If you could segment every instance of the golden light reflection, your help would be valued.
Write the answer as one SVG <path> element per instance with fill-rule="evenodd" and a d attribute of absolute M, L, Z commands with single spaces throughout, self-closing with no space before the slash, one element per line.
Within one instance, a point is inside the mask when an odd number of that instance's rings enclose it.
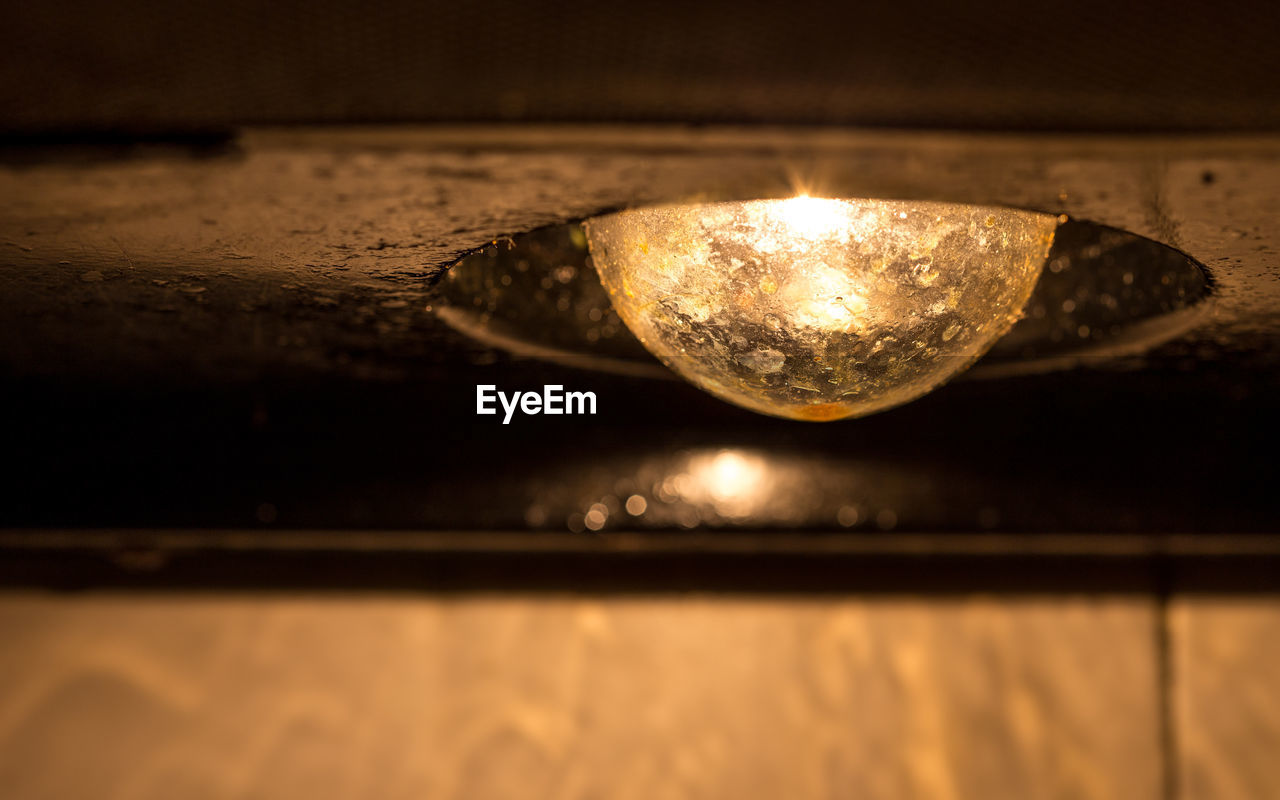
<path fill-rule="evenodd" d="M 690 458 L 689 469 L 693 484 L 685 491 L 685 500 L 693 502 L 709 502 L 721 516 L 732 518 L 750 516 L 772 491 L 773 478 L 767 461 L 762 457 L 733 450 L 721 450 L 713 455 L 699 454 Z"/>
<path fill-rule="evenodd" d="M 607 468 L 548 475 L 537 483 L 524 516 L 531 527 L 566 527 L 574 533 L 636 529 L 688 530 L 725 528 L 854 529 L 894 530 L 904 515 L 916 524 L 955 512 L 953 503 L 937 495 L 937 486 L 892 463 L 861 463 L 730 446 L 669 452 L 664 450 L 639 460 L 622 459 Z M 967 496 L 962 480 L 947 481 L 960 497 Z"/>
<path fill-rule="evenodd" d="M 747 450 L 727 448 L 716 450 L 701 450 L 683 454 L 667 464 L 662 474 L 653 481 L 650 491 L 658 504 L 674 510 L 676 521 L 683 527 L 690 528 L 706 523 L 721 524 L 750 519 L 778 522 L 792 520 L 815 502 L 803 467 Z"/>
<path fill-rule="evenodd" d="M 666 206 L 625 211 L 591 219 L 585 225 L 594 264 L 619 316 L 651 352 L 682 377 L 723 399 L 762 413 L 801 420 L 824 421 L 865 415 L 916 399 L 970 365 L 1013 325 L 1037 282 L 1059 221 L 1055 216 L 1013 209 L 926 202 L 823 199 L 804 195 L 790 199 Z"/>

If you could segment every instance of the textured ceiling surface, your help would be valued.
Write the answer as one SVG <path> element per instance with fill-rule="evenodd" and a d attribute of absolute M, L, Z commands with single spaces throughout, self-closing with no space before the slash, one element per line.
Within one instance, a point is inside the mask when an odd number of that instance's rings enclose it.
<path fill-rule="evenodd" d="M 788 195 L 801 185 L 818 194 L 931 199 L 1028 207 L 1122 228 L 1183 250 L 1206 266 L 1214 294 L 1170 356 L 1203 357 L 1229 352 L 1264 361 L 1274 355 L 1280 280 L 1276 220 L 1280 218 L 1280 146 L 1266 138 L 1068 137 L 664 129 L 500 128 L 249 132 L 222 154 L 193 157 L 167 149 L 118 160 L 12 163 L 0 170 L 0 246 L 6 263 L 0 318 L 10 332 L 0 357 L 15 372 L 171 370 L 225 377 L 250 377 L 268 369 L 401 378 L 449 355 L 440 345 L 442 325 L 428 312 L 432 281 L 460 254 L 501 237 L 629 204 L 689 199 Z"/>

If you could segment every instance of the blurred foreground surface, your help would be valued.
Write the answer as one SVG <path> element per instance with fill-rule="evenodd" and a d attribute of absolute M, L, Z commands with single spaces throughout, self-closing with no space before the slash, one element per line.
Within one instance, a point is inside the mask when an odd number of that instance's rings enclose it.
<path fill-rule="evenodd" d="M 829 600 L 690 596 L 610 599 L 509 596 L 445 600 L 419 597 L 179 596 L 6 596 L 0 604 L 0 784 L 9 798 L 324 798 L 357 797 L 483 799 L 505 797 L 610 798 L 840 798 L 979 797 L 1240 800 L 1269 797 L 1280 780 L 1273 754 L 1280 732 L 1276 664 L 1280 614 L 1271 601 L 1174 600 L 1166 640 L 1156 634 L 1161 615 L 1150 600 L 1105 598 L 1025 601 Z M 1167 656 L 1174 683 L 1163 695 L 1160 659 Z"/>

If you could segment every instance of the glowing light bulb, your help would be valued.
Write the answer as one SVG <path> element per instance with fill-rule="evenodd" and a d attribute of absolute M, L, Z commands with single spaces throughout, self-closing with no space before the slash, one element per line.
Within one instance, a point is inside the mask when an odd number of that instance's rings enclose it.
<path fill-rule="evenodd" d="M 818 239 L 839 233 L 844 227 L 845 217 L 838 206 L 824 200 L 803 195 L 778 202 L 778 213 L 792 236 L 805 239 Z"/>
<path fill-rule="evenodd" d="M 1028 211 L 943 203 L 801 198 L 666 206 L 624 211 L 588 220 L 586 228 L 593 261 L 621 319 L 650 351 L 681 376 L 718 397 L 762 413 L 801 420 L 824 421 L 865 415 L 916 399 L 970 365 L 1013 325 L 1036 283 L 1053 240 L 1057 217 Z"/>

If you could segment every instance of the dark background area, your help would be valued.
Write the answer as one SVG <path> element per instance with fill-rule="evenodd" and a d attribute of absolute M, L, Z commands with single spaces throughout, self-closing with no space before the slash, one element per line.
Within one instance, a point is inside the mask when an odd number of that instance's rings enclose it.
<path fill-rule="evenodd" d="M 1130 131 L 1273 130 L 1280 125 L 1280 53 L 1275 41 L 1280 11 L 1271 3 L 1031 3 L 1025 2 L 775 3 L 769 2 L 531 3 L 509 0 L 470 2 L 184 2 L 7 2 L 0 42 L 0 128 L 21 136 L 109 131 L 123 134 L 190 133 L 253 124 L 382 123 L 453 121 L 548 121 L 815 124 L 1017 130 L 1125 130 Z"/>

